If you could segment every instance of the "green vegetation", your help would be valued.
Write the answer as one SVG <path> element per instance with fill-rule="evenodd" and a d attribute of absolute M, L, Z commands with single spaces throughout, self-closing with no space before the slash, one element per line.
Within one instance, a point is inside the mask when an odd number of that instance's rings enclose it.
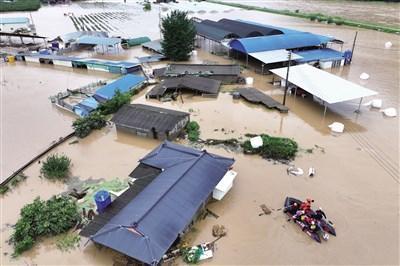
<path fill-rule="evenodd" d="M 145 1 L 143 5 L 143 10 L 146 11 L 150 11 L 152 8 L 151 3 L 147 1 Z"/>
<path fill-rule="evenodd" d="M 68 175 L 69 170 L 71 161 L 67 156 L 63 155 L 53 154 L 54 155 L 49 155 L 43 163 L 42 167 L 41 168 L 41 172 L 44 176 L 45 177 L 49 179 L 55 179 L 57 180 L 66 178 Z"/>
<path fill-rule="evenodd" d="M 10 185 L 13 187 L 15 187 L 21 182 L 23 181 L 28 177 L 22 172 L 20 173 L 13 178 L 10 182 Z"/>
<path fill-rule="evenodd" d="M 77 247 L 79 247 L 80 240 L 80 236 L 74 233 L 65 233 L 57 238 L 56 243 L 57 248 L 62 251 L 68 251 Z"/>
<path fill-rule="evenodd" d="M 272 159 L 277 160 L 290 160 L 294 158 L 298 150 L 298 145 L 294 140 L 286 138 L 276 137 L 272 137 L 265 134 L 260 134 L 263 141 L 263 145 L 258 148 L 253 148 L 251 145 L 250 140 L 246 140 L 242 145 L 245 153 L 250 154 L 260 154 L 264 158 Z M 253 137 L 258 135 L 247 134 L 246 137 Z"/>
<path fill-rule="evenodd" d="M 400 33 L 400 28 L 397 28 L 369 22 L 364 22 L 347 19 L 340 17 L 333 17 L 326 15 L 321 14 L 296 12 L 291 11 L 287 10 L 278 10 L 265 7 L 260 7 L 241 4 L 236 3 L 222 2 L 215 0 L 205 0 L 212 3 L 215 3 L 244 9 L 249 10 L 254 10 L 258 11 L 290 16 L 302 18 L 307 19 L 314 21 L 316 20 L 320 22 L 328 21 L 328 18 L 331 18 L 332 23 L 339 25 L 344 25 L 368 29 L 381 31 L 389 33 L 396 33 L 396 34 Z"/>
<path fill-rule="evenodd" d="M 0 195 L 4 195 L 5 194 L 9 191 L 9 187 L 6 185 L 1 185 L 0 188 Z"/>
<path fill-rule="evenodd" d="M 63 196 L 59 197 L 55 196 L 45 202 L 37 198 L 31 203 L 24 206 L 20 212 L 20 217 L 15 226 L 14 231 L 11 237 L 11 241 L 14 247 L 14 252 L 13 256 L 17 256 L 23 253 L 23 252 L 32 248 L 38 238 L 44 236 L 52 236 L 61 234 L 66 232 L 74 226 L 80 218 L 75 202 L 68 197 Z"/>
<path fill-rule="evenodd" d="M 191 141 L 197 141 L 199 140 L 200 132 L 200 128 L 199 124 L 195 121 L 192 121 L 188 123 L 186 127 L 186 131 L 188 135 L 188 139 Z"/>
<path fill-rule="evenodd" d="M 174 10 L 169 14 L 166 18 L 162 19 L 161 31 L 163 35 L 162 48 L 165 55 L 170 59 L 174 61 L 184 61 L 189 59 L 191 53 L 194 49 L 194 43 L 196 32 L 194 25 L 191 19 L 188 18 L 187 13 L 182 11 Z"/>
<path fill-rule="evenodd" d="M 74 121 L 72 126 L 75 131 L 75 135 L 79 137 L 79 138 L 83 138 L 89 135 L 92 131 L 93 130 L 98 129 L 96 130 L 103 128 L 107 124 L 105 116 L 100 113 L 101 112 L 96 111 L 85 117 L 79 118 L 78 119 Z"/>
<path fill-rule="evenodd" d="M 182 257 L 184 262 L 190 264 L 195 264 L 199 262 L 200 257 L 202 254 L 202 250 L 199 248 L 193 248 L 187 247 L 181 249 Z"/>
<path fill-rule="evenodd" d="M 109 100 L 99 105 L 98 109 L 102 115 L 106 116 L 107 115 L 112 114 L 116 112 L 125 104 L 129 103 L 131 99 L 132 95 L 132 93 L 131 92 L 121 93 L 120 90 L 116 90 L 116 92 L 114 96 Z"/>
<path fill-rule="evenodd" d="M 0 12 L 20 11 L 34 11 L 39 9 L 40 7 L 40 0 L 16 0 L 12 2 L 8 2 L 0 1 Z"/>

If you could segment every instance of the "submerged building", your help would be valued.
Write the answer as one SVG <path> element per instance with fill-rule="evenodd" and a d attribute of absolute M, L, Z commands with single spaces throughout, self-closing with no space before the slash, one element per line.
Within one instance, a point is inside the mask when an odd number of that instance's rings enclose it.
<path fill-rule="evenodd" d="M 115 113 L 111 121 L 115 123 L 117 130 L 121 130 L 141 136 L 164 140 L 166 139 L 171 140 L 175 139 L 180 134 L 181 134 L 190 119 L 189 113 L 183 112 L 141 104 L 127 104 Z"/>
<path fill-rule="evenodd" d="M 138 262 L 150 265 L 158 265 L 162 259 L 163 255 L 188 231 L 198 215 L 203 211 L 215 188 L 225 177 L 234 163 L 234 159 L 224 157 L 169 142 L 164 142 L 139 161 L 139 166 L 131 173 L 136 179 L 131 187 L 109 205 L 102 214 L 97 215 L 80 233 L 82 236 L 90 238 L 93 242 L 110 248 L 128 256 Z"/>

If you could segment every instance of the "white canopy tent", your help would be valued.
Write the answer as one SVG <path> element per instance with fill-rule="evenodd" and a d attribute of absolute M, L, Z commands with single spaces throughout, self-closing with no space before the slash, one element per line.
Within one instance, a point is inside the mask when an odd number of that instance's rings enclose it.
<path fill-rule="evenodd" d="M 279 49 L 281 50 L 262 51 L 262 52 L 249 53 L 249 55 L 265 64 L 269 64 L 273 63 L 282 62 L 288 61 L 289 53 L 288 51 L 284 49 Z M 291 60 L 295 60 L 304 58 L 294 53 L 291 53 Z"/>
<path fill-rule="evenodd" d="M 378 94 L 377 92 L 363 87 L 327 72 L 306 64 L 303 64 L 290 67 L 289 74 L 289 82 L 319 98 L 323 101 L 326 113 L 326 103 L 331 104 L 347 101 L 355 99 L 360 99 L 358 111 L 360 108 L 363 97 L 372 96 Z M 287 69 L 285 66 L 284 68 L 272 69 L 271 72 L 284 79 L 286 79 Z"/>

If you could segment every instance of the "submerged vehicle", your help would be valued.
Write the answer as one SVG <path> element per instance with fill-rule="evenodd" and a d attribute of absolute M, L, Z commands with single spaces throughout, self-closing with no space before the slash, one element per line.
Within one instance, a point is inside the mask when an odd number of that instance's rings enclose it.
<path fill-rule="evenodd" d="M 335 229 L 330 221 L 327 221 L 323 218 L 318 220 L 319 226 L 313 230 L 308 223 L 299 219 L 295 219 L 293 218 L 302 202 L 302 201 L 295 198 L 287 197 L 284 204 L 283 212 L 287 214 L 291 220 L 292 220 L 298 225 L 299 225 L 302 230 L 313 239 L 319 243 L 321 243 L 321 236 L 325 240 L 329 240 L 329 234 L 336 236 L 336 232 Z M 305 215 L 310 217 L 315 216 L 316 212 L 310 209 Z"/>

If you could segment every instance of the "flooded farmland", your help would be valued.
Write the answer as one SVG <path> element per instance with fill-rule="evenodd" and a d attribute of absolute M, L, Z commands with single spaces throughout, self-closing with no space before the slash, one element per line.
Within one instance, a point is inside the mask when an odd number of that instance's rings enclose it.
<path fill-rule="evenodd" d="M 369 2 L 361 1 L 325 0 L 264 0 L 260 1 L 256 0 L 221 0 L 221 2 L 237 3 L 242 4 L 260 7 L 265 7 L 278 10 L 287 10 L 308 13 L 320 13 L 332 16 L 339 16 L 344 18 L 363 22 L 367 22 L 390 26 L 400 27 L 400 19 L 399 14 L 400 4 L 397 2 L 367 1 Z"/>
<path fill-rule="evenodd" d="M 196 229 L 188 235 L 187 240 L 191 245 L 213 240 L 211 233 L 214 224 L 224 224 L 229 234 L 217 242 L 215 256 L 203 265 L 300 265 L 307 264 L 360 265 L 397 265 L 399 261 L 399 200 L 399 119 L 385 117 L 379 111 L 363 106 L 360 114 L 354 113 L 359 101 L 330 105 L 326 116 L 323 116 L 323 107 L 307 99 L 288 96 L 289 114 L 283 114 L 235 99 L 227 92 L 232 86 L 224 86 L 218 98 L 206 98 L 184 94 L 183 101 L 161 102 L 144 98 L 148 88 L 132 98 L 132 103 L 143 103 L 192 113 L 191 120 L 197 121 L 201 128 L 201 138 L 241 138 L 247 133 L 262 133 L 296 139 L 301 149 L 293 164 L 304 169 L 315 167 L 317 175 L 313 178 L 286 175 L 287 165 L 273 163 L 255 156 L 245 155 L 215 147 L 205 147 L 208 151 L 235 159 L 234 169 L 239 173 L 232 189 L 222 201 L 211 203 L 209 207 L 219 218 L 208 217 L 195 225 Z M 71 131 L 71 124 L 75 117 L 51 105 L 48 97 L 66 89 L 82 86 L 94 81 L 117 78 L 112 74 L 27 63 L 1 63 L 1 178 L 7 176 L 55 140 Z M 68 184 L 56 183 L 40 178 L 40 164 L 35 163 L 24 172 L 29 177 L 10 192 L 1 197 L 1 243 L 0 247 L 1 265 L 111 265 L 119 255 L 108 249 L 100 249 L 82 239 L 79 248 L 66 253 L 58 250 L 52 238 L 41 241 L 30 251 L 15 259 L 11 257 L 12 247 L 6 243 L 12 232 L 11 226 L 17 221 L 20 208 L 38 196 L 46 199 L 67 189 Z M 71 175 L 82 180 L 124 178 L 138 165 L 137 161 L 158 145 L 159 141 L 117 132 L 113 124 L 74 144 L 64 143 L 50 153 L 66 153 L 72 160 Z M 365 103 L 374 98 L 382 98 L 384 107 L 399 107 L 400 36 L 374 31 L 357 29 L 358 35 L 352 64 L 331 72 L 355 83 L 377 91 L 379 95 L 364 100 Z M 41 8 L 32 14 L 38 33 L 52 37 L 76 30 L 73 21 L 63 13 L 73 12 L 76 17 L 105 12 L 124 13 L 123 17 L 110 22 L 111 34 L 119 35 L 159 37 L 158 24 L 159 8 L 154 4 L 152 12 L 143 12 L 141 6 L 132 1 L 125 5 L 118 1 L 104 1 L 104 3 L 84 3 Z M 336 37 L 344 41 L 343 50 L 351 48 L 356 29 L 312 22 L 295 18 L 202 3 L 197 5 L 191 15 L 204 19 L 239 18 Z M 277 211 L 268 216 L 259 216 L 261 203 L 275 209 L 281 207 L 286 196 L 302 198 L 313 197 L 318 207 L 322 206 L 335 225 L 339 235 L 320 245 L 310 241 L 294 224 L 287 222 L 286 216 Z M 243 77 L 255 77 L 254 86 L 280 102 L 283 96 L 282 89 L 270 85 L 271 75 L 259 75 L 249 68 L 242 72 Z M 102 55 L 84 51 L 80 56 L 120 60 L 127 60 L 149 54 L 139 48 Z M 229 63 L 236 61 L 198 49 L 191 62 L 206 62 Z M 327 126 L 335 121 L 345 124 L 345 132 L 338 136 L 331 134 Z M 371 77 L 363 81 L 358 77 L 365 71 Z M 384 45 L 388 40 L 394 44 L 389 50 Z M 153 64 L 153 67 L 164 66 L 167 62 Z M 304 152 L 313 147 L 313 153 Z M 89 27 L 94 24 L 87 20 Z"/>

